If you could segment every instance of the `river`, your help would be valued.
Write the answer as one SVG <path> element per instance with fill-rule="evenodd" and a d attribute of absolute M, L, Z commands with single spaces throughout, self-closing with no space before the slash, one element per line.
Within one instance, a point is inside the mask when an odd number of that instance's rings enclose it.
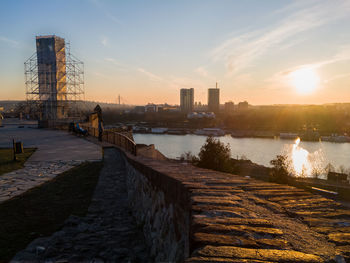
<path fill-rule="evenodd" d="M 295 155 L 307 156 L 310 162 L 315 162 L 319 166 L 325 167 L 330 162 L 337 170 L 341 166 L 346 168 L 350 168 L 350 143 L 315 142 L 303 142 L 302 140 L 298 146 L 294 140 L 269 139 L 253 138 L 234 138 L 229 135 L 217 137 L 221 142 L 230 144 L 232 158 L 240 158 L 243 156 L 258 164 L 270 166 L 270 160 L 274 159 L 279 154 L 283 153 L 287 154 L 292 153 L 293 149 L 297 151 Z M 205 143 L 206 137 L 195 135 L 176 135 L 138 134 L 134 134 L 135 143 L 148 144 L 154 144 L 157 149 L 169 158 L 179 158 L 184 153 L 190 151 L 196 155 L 199 153 L 201 146 Z"/>

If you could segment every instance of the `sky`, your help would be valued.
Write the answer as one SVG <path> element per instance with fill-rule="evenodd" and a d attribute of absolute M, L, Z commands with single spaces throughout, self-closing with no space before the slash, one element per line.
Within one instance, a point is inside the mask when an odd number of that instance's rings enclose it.
<path fill-rule="evenodd" d="M 164 103 L 179 104 L 180 88 L 195 88 L 195 100 L 207 104 L 207 88 L 214 88 L 217 81 L 220 89 L 220 102 L 232 101 L 236 103 L 245 100 L 254 105 L 277 104 L 316 104 L 340 102 L 350 102 L 350 0 L 319 1 L 311 0 L 290 1 L 286 0 L 223 0 L 129 1 L 105 0 L 31 0 L 0 0 L 0 100 L 15 99 L 25 99 L 24 63 L 35 51 L 35 36 L 53 34 L 64 38 L 70 42 L 72 54 L 84 62 L 85 74 L 85 99 L 96 101 L 116 103 L 119 93 L 123 103 L 130 104 Z"/>

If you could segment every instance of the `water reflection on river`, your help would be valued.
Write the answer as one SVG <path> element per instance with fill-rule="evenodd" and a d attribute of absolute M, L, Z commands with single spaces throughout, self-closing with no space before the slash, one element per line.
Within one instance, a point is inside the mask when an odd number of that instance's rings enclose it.
<path fill-rule="evenodd" d="M 295 144 L 294 140 L 267 139 L 253 138 L 234 138 L 228 135 L 223 137 L 217 137 L 221 141 L 225 143 L 229 143 L 231 147 L 232 157 L 236 158 L 239 157 L 244 156 L 256 163 L 261 164 L 266 166 L 270 166 L 269 162 L 276 157 L 276 155 L 286 152 L 286 149 L 292 149 Z M 206 138 L 205 136 L 192 135 L 166 135 L 144 134 L 134 134 L 135 141 L 138 143 L 149 144 L 153 144 L 165 155 L 170 158 L 176 158 L 180 157 L 182 153 L 190 151 L 194 154 L 198 154 L 201 147 L 205 142 Z M 303 142 L 302 140 L 298 146 L 308 152 L 318 163 L 322 162 L 325 166 L 330 162 L 336 169 L 343 165 L 346 169 L 350 167 L 350 143 L 313 142 Z"/>

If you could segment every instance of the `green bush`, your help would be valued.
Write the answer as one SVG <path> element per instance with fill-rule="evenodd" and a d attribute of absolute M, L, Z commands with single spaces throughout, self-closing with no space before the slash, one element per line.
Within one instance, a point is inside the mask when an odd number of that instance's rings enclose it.
<path fill-rule="evenodd" d="M 225 172 L 231 172 L 231 167 L 230 162 L 231 152 L 229 144 L 225 145 L 225 144 L 220 142 L 219 140 L 212 137 L 208 137 L 205 144 L 201 148 L 199 154 L 199 158 L 197 164 L 200 167 Z"/>

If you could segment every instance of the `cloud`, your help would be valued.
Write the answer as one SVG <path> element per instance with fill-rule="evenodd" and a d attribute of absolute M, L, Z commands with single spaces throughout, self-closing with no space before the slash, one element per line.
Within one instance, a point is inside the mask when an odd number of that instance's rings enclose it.
<path fill-rule="evenodd" d="M 111 79 L 109 75 L 104 74 L 100 72 L 93 72 L 93 76 L 94 75 L 101 78 L 107 79 Z"/>
<path fill-rule="evenodd" d="M 168 76 L 162 77 L 153 73 L 152 73 L 147 70 L 143 68 L 137 68 L 137 71 L 145 75 L 152 81 L 156 82 L 160 82 L 169 89 L 176 91 L 178 91 L 182 88 L 193 88 L 197 90 L 198 91 L 203 90 L 207 91 L 205 90 L 209 87 L 206 83 L 201 80 L 192 78 L 173 76 Z"/>
<path fill-rule="evenodd" d="M 208 74 L 207 70 L 203 67 L 199 67 L 195 69 L 195 72 L 201 76 L 204 77 L 208 77 L 209 74 Z"/>
<path fill-rule="evenodd" d="M 117 66 L 122 66 L 122 64 L 118 62 L 118 61 L 113 58 L 110 58 L 108 57 L 104 59 L 104 60 L 113 64 Z"/>
<path fill-rule="evenodd" d="M 109 40 L 106 36 L 102 36 L 101 43 L 103 46 L 107 47 L 109 44 Z"/>
<path fill-rule="evenodd" d="M 325 83 L 329 83 L 334 81 L 335 80 L 339 79 L 346 78 L 350 77 L 350 73 L 346 73 L 348 74 L 342 74 L 336 75 L 331 78 L 328 79 L 323 82 Z"/>
<path fill-rule="evenodd" d="M 275 87 L 281 84 L 285 84 L 288 83 L 290 76 L 291 73 L 302 69 L 311 69 L 316 70 L 325 66 L 344 61 L 346 61 L 350 60 L 350 46 L 342 46 L 344 47 L 340 47 L 338 52 L 332 56 L 328 58 L 311 63 L 307 64 L 304 64 L 293 67 L 280 71 L 275 74 L 270 78 L 265 81 L 271 84 L 275 84 Z M 323 81 L 323 83 L 327 83 L 339 78 L 341 78 L 349 76 L 349 74 L 339 74 L 327 80 Z"/>
<path fill-rule="evenodd" d="M 113 66 L 113 69 L 115 69 L 119 71 L 128 72 L 136 70 L 134 68 L 129 66 L 124 63 L 120 62 L 117 60 L 111 57 L 107 57 L 103 59 L 105 60 L 103 61 L 107 62 Z"/>
<path fill-rule="evenodd" d="M 307 64 L 299 65 L 277 73 L 277 75 L 284 76 L 282 75 L 287 75 L 290 73 L 303 68 L 309 68 L 316 69 L 332 64 L 339 62 L 346 61 L 350 60 L 350 46 L 343 46 L 339 48 L 340 51 L 334 55 L 329 58 L 311 63 Z"/>
<path fill-rule="evenodd" d="M 115 16 L 108 10 L 107 9 L 102 2 L 103 1 L 97 0 L 90 0 L 91 4 L 92 3 L 103 12 L 106 17 L 115 23 L 116 23 L 120 25 L 122 24 L 121 20 L 120 20 Z"/>
<path fill-rule="evenodd" d="M 138 68 L 137 70 L 147 76 L 150 80 L 155 81 L 162 81 L 163 79 L 163 78 L 146 70 L 143 68 Z"/>
<path fill-rule="evenodd" d="M 212 76 L 211 76 L 205 67 L 199 66 L 201 67 L 196 68 L 194 71 L 199 75 L 205 78 L 207 78 L 212 80 L 216 79 Z"/>
<path fill-rule="evenodd" d="M 10 39 L 6 37 L 0 36 L 0 42 L 4 42 L 4 43 L 8 44 L 13 47 L 17 47 L 19 46 L 19 42 L 12 39 Z"/>
<path fill-rule="evenodd" d="M 197 68 L 193 71 L 196 73 L 200 76 L 210 81 L 216 81 L 216 78 L 208 72 L 208 71 L 205 67 L 201 66 Z"/>
<path fill-rule="evenodd" d="M 254 65 L 254 62 L 269 51 L 275 48 L 285 47 L 285 42 L 292 40 L 292 42 L 297 43 L 295 37 L 299 34 L 321 26 L 330 22 L 341 19 L 349 15 L 350 9 L 350 1 L 342 0 L 337 0 L 333 1 L 327 1 L 317 2 L 310 6 L 310 1 L 305 1 L 305 7 L 300 10 L 300 4 L 297 11 L 295 4 L 292 8 L 287 8 L 289 15 L 277 23 L 274 27 L 261 29 L 240 34 L 226 40 L 211 51 L 210 56 L 214 62 L 221 61 L 225 62 L 228 74 L 232 74 L 241 72 Z M 291 15 L 291 9 L 295 11 Z"/>

